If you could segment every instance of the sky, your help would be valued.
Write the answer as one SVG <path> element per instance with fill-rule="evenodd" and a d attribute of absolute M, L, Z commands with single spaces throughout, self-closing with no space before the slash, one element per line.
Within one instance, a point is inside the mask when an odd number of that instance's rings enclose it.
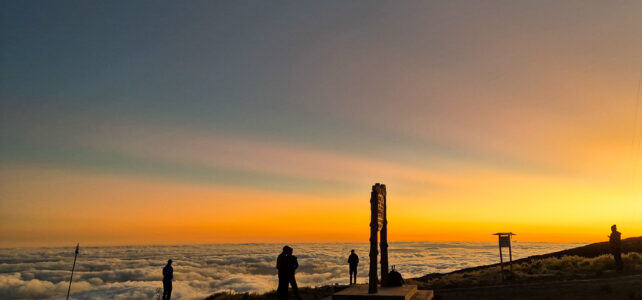
<path fill-rule="evenodd" d="M 0 1 L 0 247 L 33 246 L 163 244 L 274 242 L 367 242 L 370 188 L 376 182 L 387 184 L 389 236 L 392 241 L 494 241 L 493 232 L 513 231 L 519 241 L 592 242 L 606 240 L 611 224 L 617 224 L 624 237 L 642 236 L 642 116 L 639 91 L 642 68 L 642 2 L 636 1 L 199 1 Z"/>

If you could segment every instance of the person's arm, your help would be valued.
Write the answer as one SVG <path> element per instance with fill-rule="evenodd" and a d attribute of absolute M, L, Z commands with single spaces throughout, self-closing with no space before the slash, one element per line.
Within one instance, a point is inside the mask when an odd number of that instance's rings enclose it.
<path fill-rule="evenodd" d="M 358 264 L 359 262 L 359 258 L 356 254 L 355 256 L 356 260 L 355 258 L 355 264 Z"/>
<path fill-rule="evenodd" d="M 297 269 L 299 265 L 298 262 L 298 260 L 295 256 L 294 259 L 294 269 Z"/>

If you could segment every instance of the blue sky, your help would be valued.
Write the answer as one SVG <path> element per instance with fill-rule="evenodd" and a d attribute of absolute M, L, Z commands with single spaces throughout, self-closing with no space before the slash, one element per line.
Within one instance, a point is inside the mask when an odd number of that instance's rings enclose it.
<path fill-rule="evenodd" d="M 636 94 L 642 58 L 641 4 L 635 0 L 610 3 L 595 1 L 446 1 L 320 1 L 194 1 L 189 3 L 162 1 L 1 1 L 0 52 L 0 162 L 6 179 L 19 172 L 59 171 L 83 177 L 112 176 L 180 185 L 187 184 L 301 195 L 322 195 L 353 202 L 377 180 L 392 186 L 408 206 L 440 201 L 468 206 L 473 195 L 483 195 L 476 205 L 503 204 L 515 194 L 498 192 L 518 178 L 525 188 L 543 191 L 538 197 L 552 209 L 560 194 L 578 201 L 591 193 L 587 224 L 593 223 L 609 200 L 626 207 L 639 194 L 642 121 L 636 121 Z M 18 202 L 19 188 L 4 185 L 4 210 L 25 210 L 41 196 L 32 195 Z M 458 207 L 440 206 L 446 216 Z M 28 183 L 38 184 L 38 179 L 25 175 Z M 626 222 L 636 217 L 626 214 L 620 217 Z M 402 214 L 399 218 L 421 219 Z M 485 218 L 476 221 L 491 226 Z"/>

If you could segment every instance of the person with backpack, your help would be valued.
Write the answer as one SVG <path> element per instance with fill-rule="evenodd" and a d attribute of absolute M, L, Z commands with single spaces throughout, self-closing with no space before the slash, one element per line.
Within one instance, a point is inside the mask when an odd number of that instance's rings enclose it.
<path fill-rule="evenodd" d="M 405 282 L 401 274 L 396 270 L 395 265 L 392 265 L 392 271 L 389 272 L 388 279 L 388 286 L 393 287 L 398 287 L 402 286 L 406 283 Z"/>

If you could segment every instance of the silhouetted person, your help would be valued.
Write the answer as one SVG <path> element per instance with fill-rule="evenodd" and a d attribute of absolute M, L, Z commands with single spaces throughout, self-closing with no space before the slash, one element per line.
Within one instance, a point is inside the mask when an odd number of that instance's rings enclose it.
<path fill-rule="evenodd" d="M 357 268 L 359 261 L 359 257 L 356 255 L 355 250 L 351 250 L 351 254 L 350 254 L 348 259 L 349 267 L 350 281 L 350 285 L 355 284 L 357 283 Z M 354 277 L 354 284 L 353 282 L 353 276 Z"/>
<path fill-rule="evenodd" d="M 295 295 L 297 299 L 301 299 L 298 292 L 298 288 L 295 277 L 295 271 L 298 266 L 298 261 L 296 256 L 292 255 L 293 249 L 288 246 L 283 246 L 283 252 L 277 257 L 277 265 L 279 281 L 279 285 L 277 289 L 277 299 L 288 299 L 288 286 L 291 284 Z"/>
<path fill-rule="evenodd" d="M 163 295 L 162 299 L 165 300 L 170 300 L 171 296 L 172 288 L 173 272 L 172 261 L 173 260 L 169 259 L 166 266 L 163 269 Z"/>
<path fill-rule="evenodd" d="M 281 300 L 282 299 L 287 299 L 288 279 L 288 270 L 286 270 L 287 258 L 287 250 L 288 246 L 284 246 L 281 254 L 277 258 L 277 262 L 276 267 L 278 271 L 278 282 L 279 280 L 277 291 L 277 299 Z"/>
<path fill-rule="evenodd" d="M 616 225 L 612 225 L 614 226 L 611 226 L 611 233 L 609 236 L 609 244 L 611 252 L 614 257 L 616 265 L 617 271 L 621 272 L 622 270 L 623 272 L 623 265 L 621 257 L 621 233 L 617 231 L 617 229 Z"/>

